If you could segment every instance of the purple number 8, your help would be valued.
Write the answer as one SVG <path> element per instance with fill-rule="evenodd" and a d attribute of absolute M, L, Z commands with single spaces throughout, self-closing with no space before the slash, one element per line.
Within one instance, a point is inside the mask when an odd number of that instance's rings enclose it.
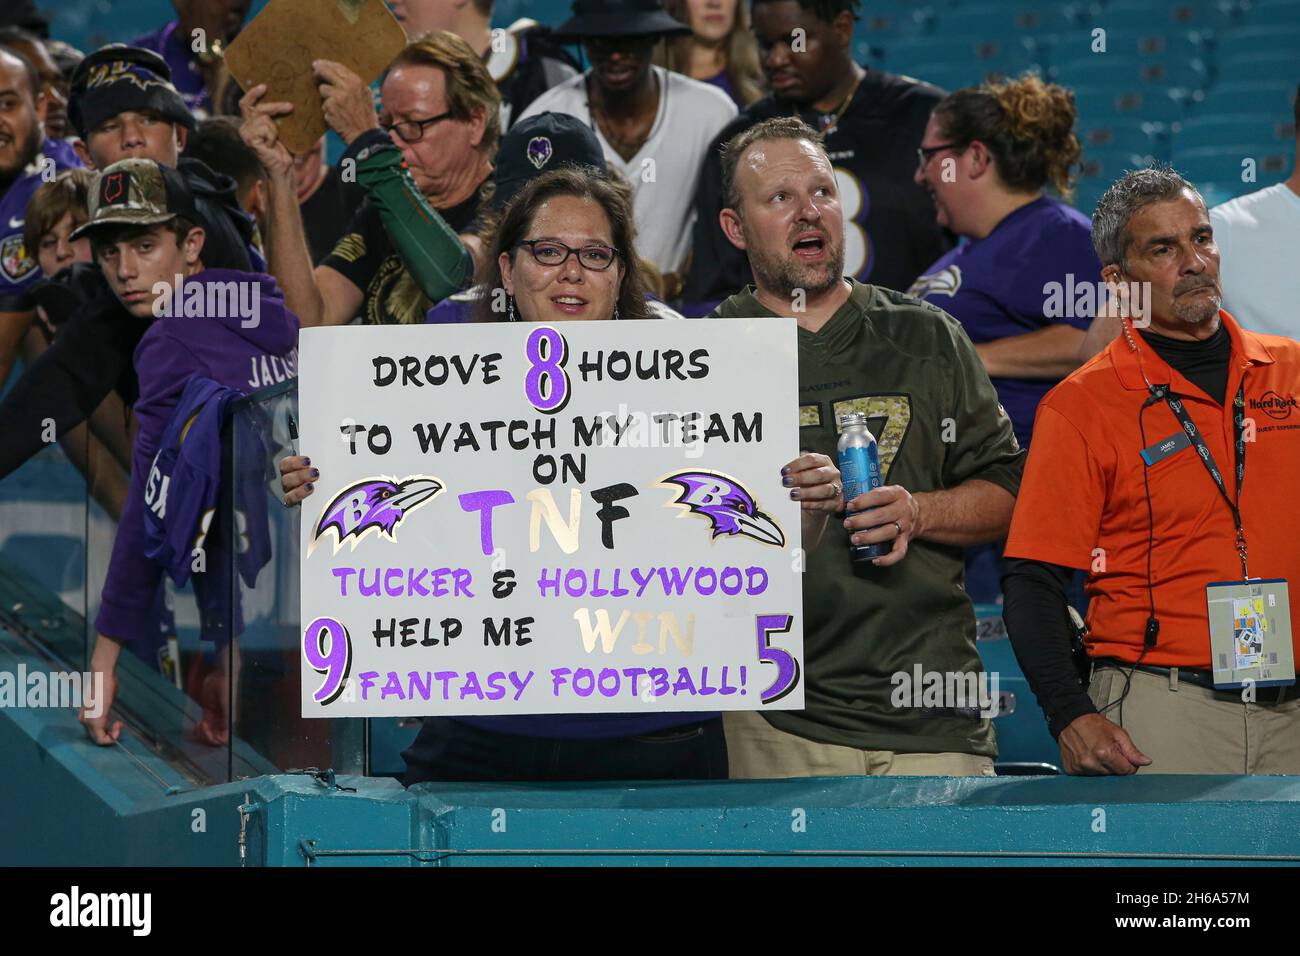
<path fill-rule="evenodd" d="M 570 398 L 570 382 L 564 367 L 567 357 L 567 343 L 561 333 L 550 327 L 543 326 L 532 330 L 526 344 L 526 356 L 531 365 L 525 381 L 526 396 L 531 405 L 540 412 L 553 414 L 563 409 Z M 544 342 L 546 346 L 545 356 L 541 348 Z"/>
<path fill-rule="evenodd" d="M 318 618 L 307 627 L 303 639 L 303 652 L 308 665 L 315 671 L 326 675 L 324 682 L 313 694 L 313 700 L 324 706 L 332 702 L 341 694 L 352 663 L 352 650 L 350 636 L 345 626 L 330 618 Z M 328 636 L 328 649 L 324 649 L 325 640 Z"/>

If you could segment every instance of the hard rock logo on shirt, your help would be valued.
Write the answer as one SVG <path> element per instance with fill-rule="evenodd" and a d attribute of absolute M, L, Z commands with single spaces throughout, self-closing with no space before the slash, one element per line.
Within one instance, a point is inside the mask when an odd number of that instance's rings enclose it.
<path fill-rule="evenodd" d="M 835 436 L 841 432 L 838 422 L 843 414 L 862 413 L 868 416 L 868 427 L 877 442 L 882 482 L 887 483 L 892 466 L 909 429 L 912 416 L 911 398 L 903 393 L 849 398 L 830 403 L 830 418 Z M 825 424 L 824 403 L 803 403 L 800 408 L 800 427 L 821 427 Z"/>
<path fill-rule="evenodd" d="M 919 299 L 924 299 L 931 295 L 940 294 L 954 297 L 962 285 L 962 274 L 959 266 L 953 264 L 936 273 L 919 277 L 907 291 L 907 295 Z"/>

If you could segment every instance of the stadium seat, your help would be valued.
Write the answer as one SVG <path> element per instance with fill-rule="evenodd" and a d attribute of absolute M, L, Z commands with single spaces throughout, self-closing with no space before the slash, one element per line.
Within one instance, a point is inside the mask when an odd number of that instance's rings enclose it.
<path fill-rule="evenodd" d="M 1253 28 L 1281 26 L 1300 26 L 1300 0 L 1255 0 L 1245 18 L 1248 25 Z"/>
<path fill-rule="evenodd" d="M 1220 82 L 1268 82 L 1291 74 L 1293 81 L 1300 78 L 1300 34 L 1295 34 L 1295 45 L 1289 49 L 1254 49 L 1229 55 L 1220 59 L 1218 66 L 1218 78 Z"/>
<path fill-rule="evenodd" d="M 1231 0 L 1156 0 L 1112 0 L 1104 7 L 1104 15 L 1094 18 L 1095 25 L 1104 27 L 1138 25 L 1155 27 L 1224 30 L 1245 23 L 1245 15 L 1241 5 Z"/>
<path fill-rule="evenodd" d="M 1296 88 L 1295 77 L 1285 80 L 1274 80 L 1266 83 L 1258 82 L 1220 82 L 1215 84 L 1194 107 L 1194 114 L 1200 116 L 1232 114 L 1242 111 L 1243 104 L 1248 104 L 1251 113 L 1274 115 L 1283 120 L 1293 116 Z"/>
<path fill-rule="evenodd" d="M 1175 148 L 1192 148 L 1198 146 L 1252 144 L 1275 151 L 1280 148 L 1284 151 L 1293 141 L 1296 133 L 1293 118 L 1267 114 L 1248 113 L 1237 115 L 1198 115 L 1182 121 L 1174 135 Z"/>
<path fill-rule="evenodd" d="M 1040 38 L 1040 43 L 1047 48 L 1046 54 L 1054 65 L 1093 57 L 1106 58 L 1108 63 L 1120 59 L 1140 60 L 1199 59 L 1208 61 L 1214 49 L 1211 34 L 1175 27 L 1117 27 L 1112 25 L 1105 27 L 1105 37 L 1094 37 L 1092 30 L 1071 31 Z M 1099 48 L 1103 39 L 1105 50 Z"/>
<path fill-rule="evenodd" d="M 1109 87 L 1119 88 L 1128 86 L 1181 87 L 1204 89 L 1209 83 L 1209 69 L 1202 59 L 1170 56 L 1141 59 L 1107 53 L 1054 63 L 1052 75 L 1057 82 L 1070 86 Z"/>
<path fill-rule="evenodd" d="M 1281 151 L 1252 150 L 1240 145 L 1220 146 L 1200 146 L 1173 150 L 1172 163 L 1181 174 L 1194 183 L 1205 182 L 1215 183 L 1226 189 L 1241 184 L 1240 192 L 1248 192 L 1281 181 L 1289 172 L 1294 158 L 1291 150 Z M 1253 181 L 1242 181 L 1246 160 L 1255 160 Z"/>
<path fill-rule="evenodd" d="M 1074 89 L 1077 110 L 1081 121 L 1090 123 L 1111 117 L 1169 123 L 1182 118 L 1185 111 L 1183 101 L 1172 91 L 1154 87 L 1145 89 L 1081 86 Z"/>
<path fill-rule="evenodd" d="M 1026 2 L 994 3 L 983 2 L 963 5 L 936 13 L 936 32 L 959 34 L 978 34 L 992 37 L 1039 36 L 1078 28 L 1092 13 L 1084 4 L 1051 5 Z"/>
<path fill-rule="evenodd" d="M 1124 152 L 1165 158 L 1168 153 L 1169 128 L 1164 124 L 1150 121 L 1140 118 L 1116 118 L 1093 112 L 1086 118 L 1081 116 L 1076 128 L 1086 156 L 1092 152 Z"/>
<path fill-rule="evenodd" d="M 890 10 L 876 7 L 863 13 L 855 29 L 855 40 L 864 40 L 868 42 L 914 36 L 931 32 L 934 24 L 934 13 L 929 7 L 916 7 Z"/>
<path fill-rule="evenodd" d="M 883 62 L 888 70 L 915 75 L 916 64 L 970 64 L 974 74 L 981 76 L 993 72 L 1015 74 L 1036 64 L 1036 45 L 1032 40 L 1011 38 L 1006 40 L 992 39 L 982 36 L 970 35 L 966 36 L 949 36 L 917 37 L 890 43 L 885 48 Z"/>

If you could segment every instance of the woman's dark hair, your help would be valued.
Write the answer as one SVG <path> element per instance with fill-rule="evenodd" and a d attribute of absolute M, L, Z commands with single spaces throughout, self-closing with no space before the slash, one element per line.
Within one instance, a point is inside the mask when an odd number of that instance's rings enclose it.
<path fill-rule="evenodd" d="M 993 157 L 999 177 L 1008 188 L 1019 191 L 1041 190 L 1048 182 L 1066 201 L 1072 200 L 1074 176 L 1070 170 L 1079 163 L 1083 148 L 1074 130 L 1076 112 L 1073 93 L 1059 85 L 1047 83 L 1031 72 L 1016 79 L 992 81 L 950 93 L 933 110 L 946 139 L 963 148 L 976 140 L 986 145 Z"/>
<path fill-rule="evenodd" d="M 482 276 L 484 294 L 478 305 L 476 320 L 481 321 L 505 321 L 509 311 L 500 307 L 505 297 L 496 290 L 504 288 L 499 258 L 504 251 L 514 264 L 519 253 L 518 243 L 528 237 L 536 211 L 546 202 L 561 195 L 596 202 L 604 211 L 611 224 L 612 244 L 617 248 L 624 274 L 617 298 L 618 313 L 622 319 L 651 318 L 646 303 L 647 283 L 640 260 L 635 251 L 635 229 L 631 205 L 625 191 L 619 190 L 605 175 L 590 167 L 566 166 L 539 176 L 522 189 L 504 210 L 495 233 L 491 238 Z"/>

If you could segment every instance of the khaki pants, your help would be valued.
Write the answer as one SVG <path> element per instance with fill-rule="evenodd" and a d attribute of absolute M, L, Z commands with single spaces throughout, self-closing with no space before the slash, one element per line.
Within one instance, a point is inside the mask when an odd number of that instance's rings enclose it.
<path fill-rule="evenodd" d="M 724 712 L 723 717 L 731 779 L 765 779 L 822 776 L 892 775 L 941 776 L 994 776 L 993 762 L 989 757 L 960 753 L 903 753 L 891 751 L 869 751 L 845 746 L 820 743 L 776 729 L 757 711 Z"/>
<path fill-rule="evenodd" d="M 1295 686 L 1255 689 L 1256 702 L 1243 703 L 1241 691 L 1216 691 L 1154 674 L 1134 670 L 1124 702 L 1105 711 L 1103 715 L 1126 730 L 1137 749 L 1152 759 L 1152 764 L 1138 771 L 1148 773 L 1260 774 L 1300 774 L 1300 705 Z M 1093 674 L 1088 693 L 1098 711 L 1121 698 L 1129 668 L 1099 666 Z"/>

